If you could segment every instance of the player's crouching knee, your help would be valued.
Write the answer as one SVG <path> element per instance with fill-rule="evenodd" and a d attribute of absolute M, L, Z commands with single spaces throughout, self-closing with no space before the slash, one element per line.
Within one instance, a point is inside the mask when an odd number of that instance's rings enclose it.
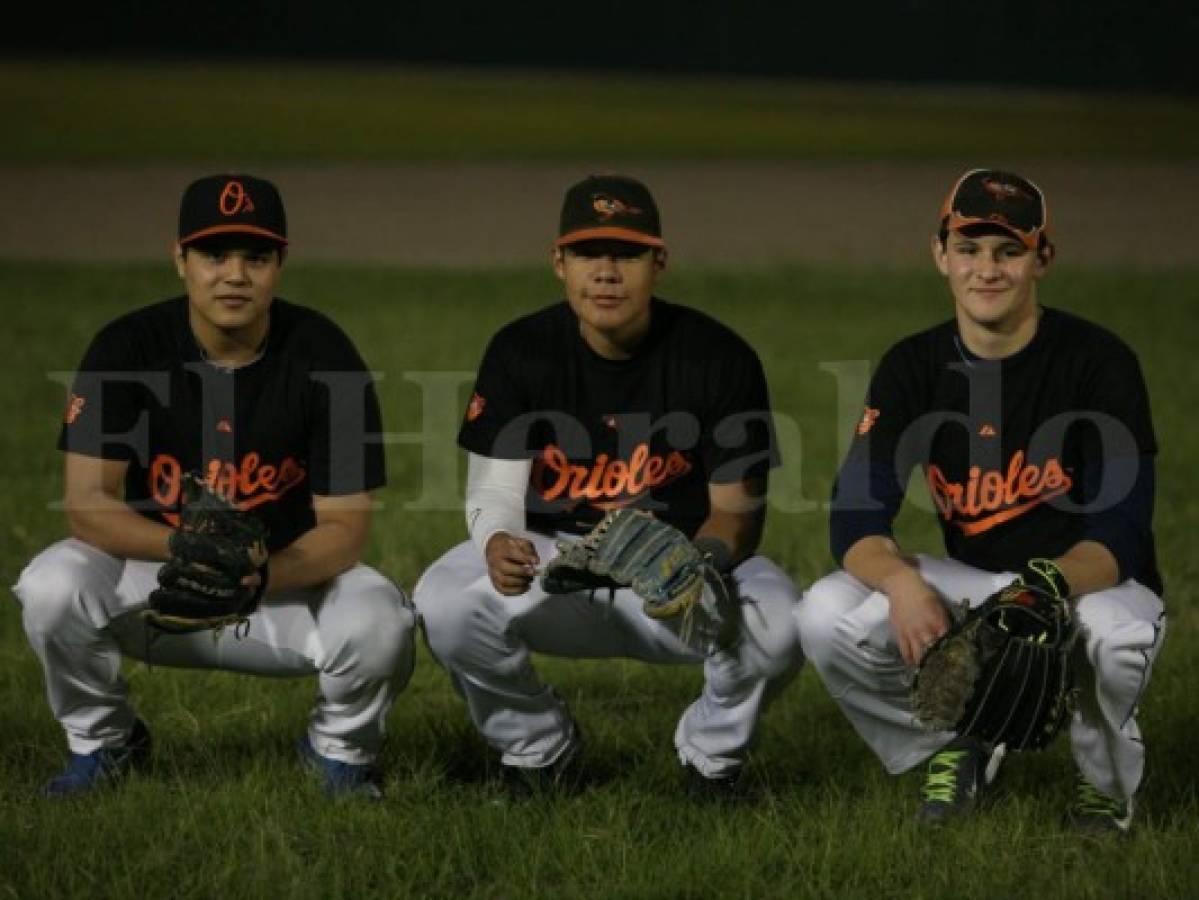
<path fill-rule="evenodd" d="M 741 655 L 741 664 L 749 667 L 756 676 L 772 681 L 791 678 L 802 666 L 804 659 L 791 607 L 778 607 L 768 620 L 756 623 L 748 622 L 748 642 L 754 649 L 749 653 L 743 648 Z M 762 614 L 763 610 L 742 607 L 746 619 Z"/>
<path fill-rule="evenodd" d="M 790 677 L 802 667 L 803 656 L 792 611 L 799 600 L 799 591 L 792 579 L 772 562 L 762 557 L 754 557 L 738 570 L 738 592 L 741 602 L 741 628 L 745 633 L 745 641 L 739 654 L 742 666 L 746 666 L 758 676 L 771 681 Z"/>
<path fill-rule="evenodd" d="M 431 583 L 426 581 L 417 586 L 413 599 L 420 616 L 429 647 L 434 657 L 443 665 L 455 668 L 470 656 L 470 649 L 481 630 L 487 606 L 495 599 L 490 592 L 463 588 L 439 590 L 435 581 Z"/>
<path fill-rule="evenodd" d="M 1099 683 L 1107 689 L 1103 692 L 1118 696 L 1135 697 L 1140 693 L 1148 676 L 1150 663 L 1150 654 L 1156 635 L 1152 624 L 1147 622 L 1131 622 L 1117 626 L 1102 638 L 1093 642 L 1086 651 Z"/>
<path fill-rule="evenodd" d="M 29 635 L 60 632 L 70 623 L 88 619 L 85 608 L 84 596 L 90 586 L 86 567 L 67 565 L 48 565 L 40 558 L 35 560 L 22 573 L 13 590 L 22 606 L 25 629 Z"/>
<path fill-rule="evenodd" d="M 844 599 L 845 588 L 844 579 L 849 577 L 838 571 L 814 583 L 806 592 L 794 609 L 794 616 L 804 656 L 820 672 L 826 671 L 839 654 L 838 645 L 839 622 L 848 609 Z"/>
<path fill-rule="evenodd" d="M 769 682 L 789 682 L 802 669 L 805 658 L 793 625 L 788 635 L 780 628 L 773 634 L 776 639 L 768 649 L 768 654 L 759 665 L 761 675 Z"/>
<path fill-rule="evenodd" d="M 334 615 L 322 616 L 321 639 L 329 657 L 325 669 L 352 668 L 359 677 L 373 680 L 393 677 L 399 673 L 406 679 L 412 667 L 416 614 L 403 592 L 393 582 L 373 571 L 370 578 L 360 578 L 355 586 L 351 604 L 341 604 Z"/>

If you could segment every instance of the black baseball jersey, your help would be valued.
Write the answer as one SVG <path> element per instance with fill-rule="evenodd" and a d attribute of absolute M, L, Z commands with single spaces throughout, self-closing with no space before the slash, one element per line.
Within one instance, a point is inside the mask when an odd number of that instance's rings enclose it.
<path fill-rule="evenodd" d="M 864 413 L 835 487 L 831 528 L 833 553 L 839 561 L 858 539 L 871 534 L 889 535 L 911 468 L 921 466 L 950 557 L 992 572 L 1017 570 L 1031 557 L 1057 557 L 1082 539 L 1096 540 L 1109 548 L 1119 563 L 1122 578 L 1134 578 L 1160 594 L 1162 589 L 1155 559 L 1151 523 L 1156 445 L 1144 379 L 1134 352 L 1114 334 L 1066 312 L 1044 308 L 1033 340 L 1016 354 L 999 361 L 978 359 L 962 343 L 954 320 L 900 341 L 886 353 L 872 379 Z"/>
<path fill-rule="evenodd" d="M 324 315 L 279 299 L 273 301 L 266 347 L 258 361 L 230 371 L 205 362 L 188 322 L 188 298 L 179 297 L 126 314 L 103 328 L 88 347 L 75 379 L 59 441 L 60 449 L 93 457 L 128 461 L 124 499 L 144 516 L 175 526 L 183 473 L 199 471 L 217 491 L 267 523 L 271 551 L 288 545 L 315 524 L 312 495 L 344 495 L 373 489 L 385 483 L 379 406 L 372 380 L 348 336 Z"/>
<path fill-rule="evenodd" d="M 708 483 L 730 483 L 761 476 L 778 463 L 765 376 L 755 351 L 733 331 L 698 311 L 656 299 L 652 300 L 650 333 L 630 359 L 615 361 L 598 356 L 582 338 L 577 317 L 565 301 L 511 323 L 497 333 L 486 350 L 458 440 L 464 449 L 486 457 L 535 461 L 525 502 L 530 529 L 584 533 L 612 508 L 631 506 L 650 510 L 691 536 L 709 515 Z"/>

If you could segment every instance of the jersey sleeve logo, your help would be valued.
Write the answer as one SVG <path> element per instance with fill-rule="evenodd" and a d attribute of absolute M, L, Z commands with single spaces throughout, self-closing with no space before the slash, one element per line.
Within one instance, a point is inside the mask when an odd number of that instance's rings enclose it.
<path fill-rule="evenodd" d="M 873 428 L 874 424 L 880 415 L 880 410 L 876 408 L 872 408 L 867 406 L 864 411 L 862 417 L 857 426 L 856 431 L 857 435 L 862 436 L 866 435 Z"/>
<path fill-rule="evenodd" d="M 64 424 L 71 425 L 78 419 L 86 404 L 86 398 L 72 393 L 64 414 Z"/>
<path fill-rule="evenodd" d="M 466 421 L 472 422 L 478 419 L 482 414 L 485 408 L 486 402 L 485 398 L 480 394 L 476 392 L 473 395 L 468 405 L 466 413 Z"/>
<path fill-rule="evenodd" d="M 966 483 L 953 482 L 935 465 L 929 465 L 926 476 L 931 496 L 942 518 L 957 527 L 967 536 L 979 535 L 997 526 L 1020 517 L 1039 505 L 1069 492 L 1074 483 L 1057 458 L 1050 458 L 1041 466 L 1031 463 L 1026 464 L 1024 451 L 1017 451 L 1010 460 L 1006 472 L 998 470 L 982 471 L 979 466 L 970 467 Z"/>

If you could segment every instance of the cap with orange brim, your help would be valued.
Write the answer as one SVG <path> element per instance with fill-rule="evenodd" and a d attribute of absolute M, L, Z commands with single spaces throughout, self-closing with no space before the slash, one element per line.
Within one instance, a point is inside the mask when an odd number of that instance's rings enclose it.
<path fill-rule="evenodd" d="M 1048 213 L 1043 191 L 1032 182 L 1014 173 L 993 169 L 974 169 L 963 174 L 953 186 L 942 205 L 939 219 L 948 230 L 956 231 L 970 226 L 983 225 L 998 226 L 1014 236 L 1030 249 L 1036 249 L 1043 237 L 1048 241 Z"/>
<path fill-rule="evenodd" d="M 559 231 L 555 246 L 561 247 L 587 240 L 616 240 L 659 248 L 664 247 L 658 208 L 648 188 L 638 180 L 627 176 L 612 174 L 600 174 L 589 176 L 569 189 L 565 196 L 561 213 Z"/>
<path fill-rule="evenodd" d="M 274 183 L 251 175 L 219 174 L 200 178 L 190 184 L 185 191 L 180 205 L 178 239 L 180 246 L 218 236 L 244 234 L 266 239 L 281 245 L 288 245 L 286 217 L 281 197 Z"/>

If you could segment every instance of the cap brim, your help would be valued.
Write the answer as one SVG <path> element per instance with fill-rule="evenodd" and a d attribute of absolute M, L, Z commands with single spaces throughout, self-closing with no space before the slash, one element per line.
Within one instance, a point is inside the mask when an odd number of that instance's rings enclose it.
<path fill-rule="evenodd" d="M 659 237 L 620 227 L 599 227 L 578 230 L 558 237 L 555 242 L 556 248 L 588 240 L 616 240 L 639 244 L 656 248 L 665 248 L 665 242 Z"/>
<path fill-rule="evenodd" d="M 954 232 L 968 227 L 984 225 L 999 228 L 1013 236 L 1029 249 L 1036 249 L 1044 229 L 1039 229 L 1030 233 L 1023 232 L 1000 220 L 991 218 L 966 217 L 951 211 L 946 221 L 946 228 Z"/>
<path fill-rule="evenodd" d="M 179 239 L 179 245 L 185 246 L 198 240 L 214 236 L 232 234 L 246 234 L 268 239 L 285 246 L 289 243 L 286 238 L 270 230 L 255 226 L 244 224 L 230 224 L 210 227 L 200 230 Z"/>

